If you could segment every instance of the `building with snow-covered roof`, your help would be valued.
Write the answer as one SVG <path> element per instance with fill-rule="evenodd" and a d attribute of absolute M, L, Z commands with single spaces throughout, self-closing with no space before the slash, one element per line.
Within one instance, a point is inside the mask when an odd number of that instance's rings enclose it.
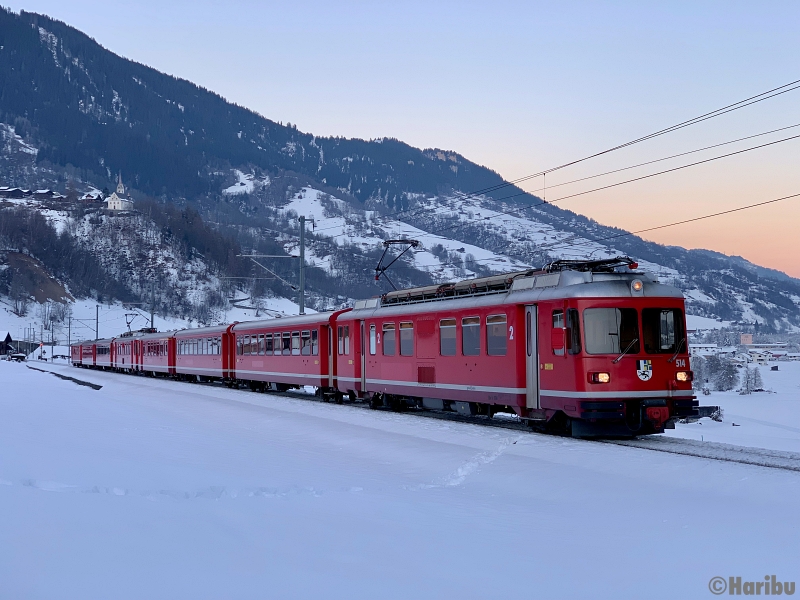
<path fill-rule="evenodd" d="M 108 210 L 121 211 L 132 210 L 134 206 L 134 201 L 126 192 L 125 186 L 122 182 L 120 173 L 118 180 L 118 184 L 116 190 L 105 200 Z"/>

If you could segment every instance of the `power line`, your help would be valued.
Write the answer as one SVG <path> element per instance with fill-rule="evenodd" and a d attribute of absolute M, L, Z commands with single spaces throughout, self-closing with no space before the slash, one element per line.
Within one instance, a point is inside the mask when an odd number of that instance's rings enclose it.
<path fill-rule="evenodd" d="M 627 237 L 689 223 L 717 217 L 775 203 L 794 198 L 800 197 L 800 193 L 798 193 L 766 201 L 764 201 L 718 212 L 642 229 L 630 232 L 624 232 L 597 238 L 593 238 L 583 234 L 575 234 L 580 236 L 585 240 L 591 242 L 600 243 L 605 241 Z M 559 248 L 568 248 L 586 244 L 584 242 L 574 242 L 570 243 L 560 242 L 556 242 L 551 244 L 537 247 L 537 251 L 547 251 Z M 477 259 L 471 262 L 484 262 L 488 260 L 497 260 L 493 258 Z"/>
<path fill-rule="evenodd" d="M 466 199 L 491 192 L 529 180 L 615 151 L 704 121 L 786 93 L 800 88 L 800 79 L 794 81 L 706 113 L 652 133 L 567 163 L 515 179 L 490 186 L 462 195 L 460 199 Z M 414 210 L 409 208 L 384 215 L 388 217 Z M 334 228 L 334 227 L 319 229 L 322 230 Z"/>
<path fill-rule="evenodd" d="M 800 136 L 793 136 L 704 160 L 625 181 L 550 200 L 543 200 L 538 203 L 519 209 L 525 210 L 546 204 L 550 204 L 573 197 L 595 192 L 644 179 L 712 161 L 794 139 Z M 646 162 L 550 186 L 550 188 L 559 187 L 578 182 L 620 172 L 711 149 L 798 127 L 800 124 L 793 125 L 720 143 Z M 494 200 L 499 202 L 526 195 L 533 195 L 529 192 L 522 191 Z M 429 211 L 428 206 L 424 208 L 417 208 L 417 213 L 409 216 L 414 217 Z M 332 236 L 325 236 L 331 239 L 349 237 L 345 232 Z M 517 213 L 508 213 L 501 211 L 493 211 L 511 216 L 522 216 Z M 452 225 L 450 228 L 456 228 L 462 226 L 466 226 L 468 222 Z M 459 200 L 467 199 L 469 197 L 461 196 Z M 441 229 L 430 233 L 434 233 L 447 229 Z M 482 220 L 492 218 L 491 216 Z"/>
<path fill-rule="evenodd" d="M 624 171 L 688 155 L 715 148 L 724 146 L 747 140 L 798 127 L 800 127 L 800 124 L 797 124 L 785 127 L 720 143 L 693 150 L 653 160 L 640 163 L 634 165 L 613 170 L 553 185 L 549 185 L 547 189 L 560 187 Z M 543 190 L 532 190 L 530 193 Z"/>
<path fill-rule="evenodd" d="M 539 207 L 543 205 L 547 205 L 567 199 L 611 188 L 679 170 L 690 167 L 710 162 L 731 156 L 758 149 L 799 138 L 800 134 L 756 146 L 680 166 L 624 181 L 596 188 L 550 200 L 541 202 L 525 207 L 519 210 L 526 210 Z M 428 232 L 430 234 L 436 234 L 472 224 L 476 221 L 462 221 L 452 225 Z M 494 210 L 495 214 L 476 220 L 483 221 L 494 218 L 499 214 L 515 217 L 524 218 L 519 212 L 507 212 Z M 499 199 L 500 201 L 505 200 L 520 194 L 516 194 Z"/>

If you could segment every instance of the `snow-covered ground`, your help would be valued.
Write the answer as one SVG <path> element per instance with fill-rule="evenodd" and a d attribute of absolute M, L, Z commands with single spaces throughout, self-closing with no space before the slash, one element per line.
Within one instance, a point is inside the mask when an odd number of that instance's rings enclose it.
<path fill-rule="evenodd" d="M 767 392 L 756 392 L 749 395 L 741 395 L 737 392 L 712 392 L 709 396 L 698 395 L 701 405 L 720 406 L 724 412 L 723 422 L 716 422 L 706 418 L 694 423 L 676 425 L 676 429 L 666 431 L 669 436 L 755 447 L 800 452 L 800 362 L 775 362 L 759 367 Z M 772 371 L 771 366 L 777 366 L 779 371 Z"/>
<path fill-rule="evenodd" d="M 741 576 L 744 581 L 762 581 L 766 573 L 785 581 L 797 581 L 800 477 L 798 473 L 526 433 L 226 389 L 47 365 L 51 369 L 104 385 L 99 392 L 10 362 L 0 362 L 0 578 L 3 598 L 708 598 L 711 577 Z M 785 415 L 797 423 L 797 405 Z"/>

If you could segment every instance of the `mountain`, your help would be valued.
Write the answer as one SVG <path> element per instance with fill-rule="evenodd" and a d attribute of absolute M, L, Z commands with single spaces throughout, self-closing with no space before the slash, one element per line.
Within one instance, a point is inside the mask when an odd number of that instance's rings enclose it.
<path fill-rule="evenodd" d="M 777 271 L 714 252 L 658 245 L 633 236 L 616 237 L 611 245 L 602 240 L 626 233 L 557 207 L 504 182 L 500 175 L 449 150 L 415 148 L 395 139 L 364 140 L 316 136 L 270 120 L 198 86 L 118 56 L 74 28 L 46 16 L 0 9 L 0 185 L 55 189 L 69 196 L 83 191 L 113 187 L 120 171 L 156 225 L 141 223 L 138 231 L 157 231 L 169 238 L 166 224 L 152 215 L 172 213 L 199 221 L 216 248 L 228 248 L 226 256 L 206 252 L 200 235 L 181 245 L 187 261 L 201 260 L 219 286 L 229 277 L 250 278 L 256 292 L 292 293 L 280 279 L 256 285 L 252 265 L 235 256 L 244 251 L 297 254 L 297 214 L 317 215 L 317 231 L 308 231 L 309 285 L 320 307 L 377 292 L 370 276 L 383 249 L 380 243 L 403 232 L 423 241 L 423 246 L 404 258 L 392 275 L 398 285 L 416 285 L 542 263 L 557 258 L 628 254 L 683 289 L 694 314 L 733 321 L 758 322 L 775 331 L 800 327 L 800 281 Z M 178 285 L 164 262 L 146 271 L 135 260 L 117 261 L 117 248 L 94 229 L 78 226 L 82 219 L 108 220 L 74 208 L 58 211 L 28 201 L 26 209 L 42 211 L 51 221 L 72 222 L 68 232 L 76 248 L 99 257 L 97 269 L 115 282 L 112 287 L 71 275 L 54 262 L 54 269 L 78 291 L 142 297 L 147 294 L 146 280 Z M 295 273 L 279 259 L 271 269 L 285 280 Z M 20 243 L 5 238 L 6 247 L 18 250 Z M 482 194 L 470 193 L 502 185 L 507 187 Z M 193 294 L 183 294 L 183 311 Z"/>

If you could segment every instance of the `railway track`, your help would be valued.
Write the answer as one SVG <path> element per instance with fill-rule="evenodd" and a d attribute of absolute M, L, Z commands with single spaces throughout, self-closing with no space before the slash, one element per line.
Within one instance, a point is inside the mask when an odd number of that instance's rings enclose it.
<path fill-rule="evenodd" d="M 585 440 L 589 443 L 605 444 L 700 458 L 711 460 L 749 465 L 789 471 L 800 472 L 800 453 L 739 446 L 724 443 L 699 441 L 654 435 L 631 439 L 609 439 Z M 459 414 L 416 409 L 407 409 L 402 413 L 427 418 L 512 430 L 526 433 L 530 435 L 549 435 L 532 431 L 528 426 L 516 418 L 502 414 L 496 415 L 492 418 L 484 416 L 468 416 Z M 269 391 L 268 394 L 292 399 L 319 402 L 323 402 L 319 397 L 307 393 L 290 390 L 283 392 Z M 99 390 L 98 384 L 60 375 L 47 369 L 48 372 L 81 385 L 88 385 Z M 344 401 L 345 406 L 359 409 L 372 410 L 366 402 L 358 402 Z M 220 387 L 216 382 L 192 383 L 191 384 L 194 385 Z M 34 370 L 45 372 L 43 368 Z"/>
<path fill-rule="evenodd" d="M 747 447 L 715 442 L 704 442 L 693 440 L 664 437 L 648 436 L 642 438 L 626 440 L 597 440 L 601 443 L 611 444 L 667 453 L 684 455 L 726 462 L 730 462 L 800 472 L 800 453 L 759 448 Z"/>

